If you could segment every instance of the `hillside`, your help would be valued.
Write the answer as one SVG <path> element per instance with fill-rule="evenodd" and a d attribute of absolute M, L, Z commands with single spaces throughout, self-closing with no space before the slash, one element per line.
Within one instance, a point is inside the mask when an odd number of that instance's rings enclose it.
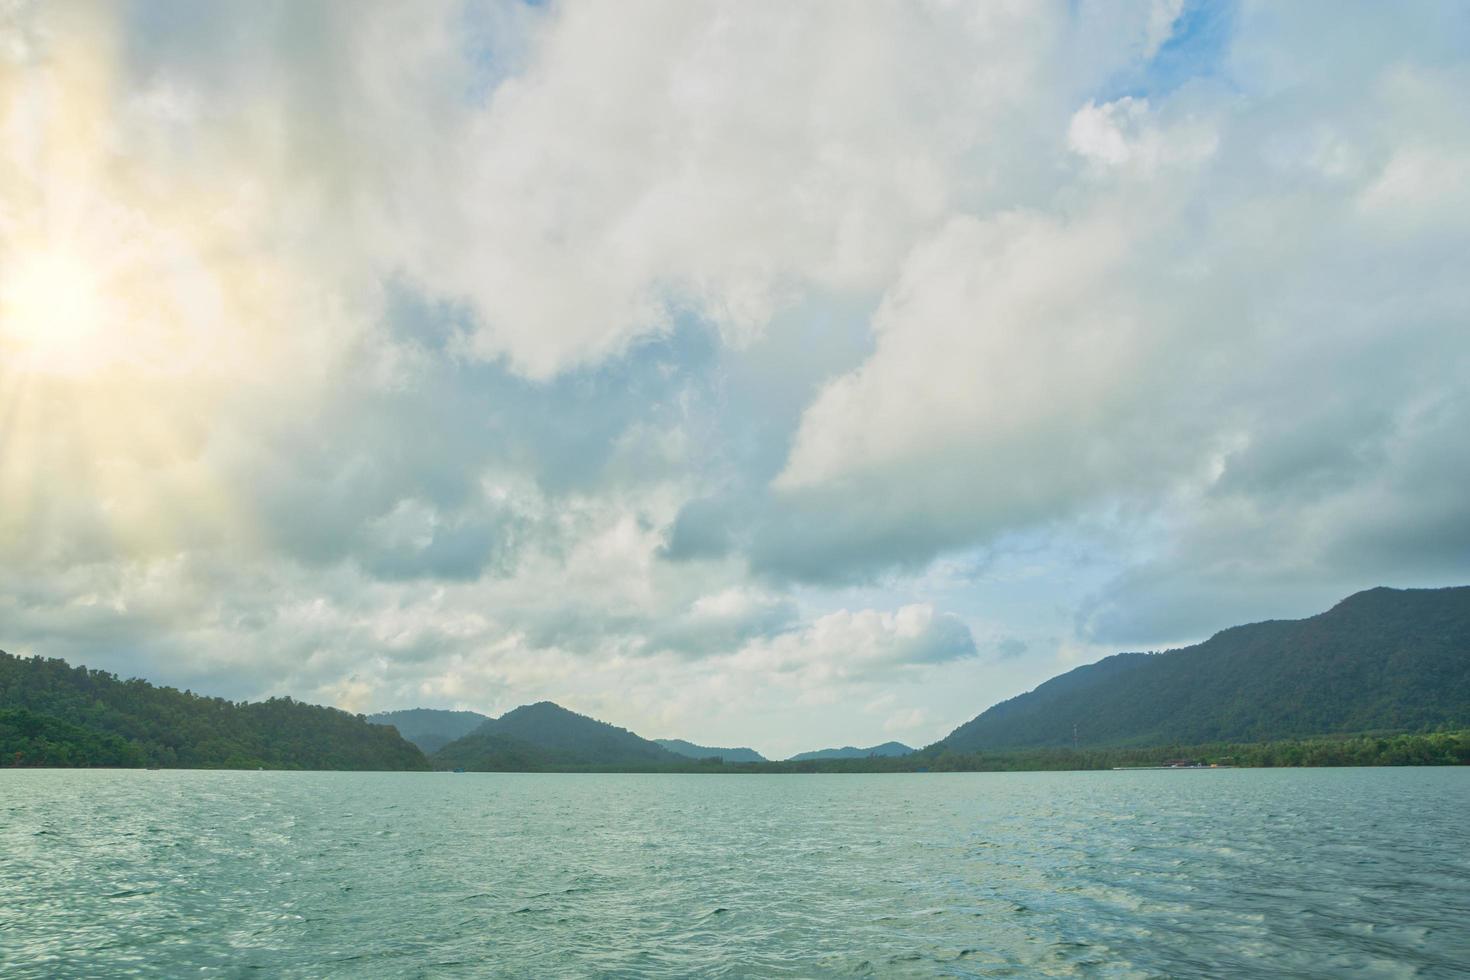
<path fill-rule="evenodd" d="M 1119 746 L 1178 743 L 1247 742 L 1360 732 L 1407 732 L 1470 727 L 1470 587 L 1429 590 L 1374 589 L 1353 595 L 1320 615 L 1297 621 L 1272 621 L 1226 629 L 1199 645 L 1157 654 L 1120 654 L 1061 675 L 1031 691 L 990 708 L 929 749 L 965 752 L 1072 745 L 1074 724 L 1080 746 Z"/>
<path fill-rule="evenodd" d="M 688 762 L 688 760 L 626 730 L 568 710 L 548 701 L 516 708 L 497 719 L 488 720 L 470 734 L 445 746 L 431 757 L 436 768 L 462 768 L 472 771 L 495 771 L 566 768 L 643 768 Z"/>
<path fill-rule="evenodd" d="M 370 714 L 366 719 L 370 724 L 394 726 L 403 738 L 418 746 L 425 754 L 431 754 L 451 742 L 468 734 L 490 719 L 479 712 L 416 708 Z"/>
<path fill-rule="evenodd" d="M 719 758 L 728 763 L 765 762 L 765 758 L 753 749 L 746 747 L 729 748 L 700 746 L 680 739 L 655 739 L 656 744 L 669 751 L 684 757 L 697 760 L 702 759 Z"/>
<path fill-rule="evenodd" d="M 891 741 L 866 748 L 849 746 L 804 752 L 793 756 L 788 761 L 796 762 L 812 760 L 837 759 L 863 759 L 871 757 L 885 758 L 902 756 L 912 753 L 913 749 L 901 743 Z"/>
<path fill-rule="evenodd" d="M 376 770 L 427 769 L 427 760 L 418 749 L 387 728 L 368 724 L 362 716 L 282 698 L 250 703 L 211 698 L 135 679 L 123 680 L 108 672 L 72 666 L 59 659 L 22 658 L 0 652 L 0 763 L 11 765 L 82 766 L 146 766 L 196 768 L 260 768 Z"/>

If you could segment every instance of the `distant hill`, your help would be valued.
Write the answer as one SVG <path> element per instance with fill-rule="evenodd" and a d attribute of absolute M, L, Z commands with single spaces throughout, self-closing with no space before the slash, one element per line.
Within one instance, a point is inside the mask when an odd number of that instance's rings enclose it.
<path fill-rule="evenodd" d="M 506 771 L 565 768 L 639 768 L 688 762 L 686 758 L 626 730 L 568 710 L 548 701 L 516 708 L 497 719 L 488 720 L 471 733 L 443 747 L 431 757 L 436 768 L 462 768 L 472 771 Z"/>
<path fill-rule="evenodd" d="M 250 703 L 212 698 L 68 664 L 60 659 L 22 658 L 0 652 L 0 765 L 407 770 L 430 768 L 422 752 L 390 729 L 368 724 L 362 716 L 282 698 Z"/>
<path fill-rule="evenodd" d="M 1072 745 L 1074 725 L 1081 746 L 1110 746 L 1250 742 L 1342 733 L 1417 731 L 1470 727 L 1470 586 L 1430 590 L 1373 589 L 1351 596 L 1320 615 L 1297 621 L 1270 621 L 1228 629 L 1195 646 L 1154 654 L 1120 654 L 1069 672 L 987 710 L 929 749 L 967 752 Z"/>
<path fill-rule="evenodd" d="M 849 746 L 804 752 L 793 756 L 788 761 L 800 761 L 830 759 L 860 759 L 872 757 L 895 757 L 910 754 L 915 750 L 898 742 L 891 741 L 867 748 Z"/>
<path fill-rule="evenodd" d="M 485 715 L 471 711 L 416 708 L 377 713 L 367 716 L 367 722 L 377 725 L 390 725 L 396 728 L 402 737 L 416 745 L 426 754 L 431 754 L 451 742 L 466 735 L 490 719 Z"/>
<path fill-rule="evenodd" d="M 752 749 L 744 747 L 734 748 L 726 748 L 701 746 L 679 739 L 655 739 L 656 744 L 673 753 L 693 759 L 721 758 L 726 763 L 765 762 L 764 757 Z"/>

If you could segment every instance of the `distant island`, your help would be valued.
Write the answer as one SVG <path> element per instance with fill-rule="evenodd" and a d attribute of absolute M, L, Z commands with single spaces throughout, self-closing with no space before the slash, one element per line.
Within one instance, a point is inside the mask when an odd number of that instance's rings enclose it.
<path fill-rule="evenodd" d="M 898 743 L 803 752 L 785 761 L 767 761 L 752 749 L 709 748 L 678 739 L 651 740 L 544 700 L 493 718 L 476 712 L 418 708 L 364 716 L 281 698 L 254 703 L 225 701 L 46 659 L 0 655 L 0 765 L 512 771 L 785 772 L 883 772 L 1099 769 L 1185 760 L 1240 766 L 1470 764 L 1470 587 L 1429 590 L 1372 589 L 1347 598 L 1326 612 L 1304 620 L 1267 622 L 1227 629 L 1201 644 L 1168 652 L 1119 654 L 1067 672 L 1024 694 L 993 706 L 933 744 L 917 751 Z"/>

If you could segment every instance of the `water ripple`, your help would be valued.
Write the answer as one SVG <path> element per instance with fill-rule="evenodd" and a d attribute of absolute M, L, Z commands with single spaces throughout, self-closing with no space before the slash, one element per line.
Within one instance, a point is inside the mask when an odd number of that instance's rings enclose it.
<path fill-rule="evenodd" d="M 0 975 L 9 977 L 232 975 L 253 971 L 284 977 L 813 977 L 1199 976 L 1458 977 L 1470 958 L 1470 770 L 1350 770 L 831 776 L 499 775 L 108 771 L 0 771 Z"/>

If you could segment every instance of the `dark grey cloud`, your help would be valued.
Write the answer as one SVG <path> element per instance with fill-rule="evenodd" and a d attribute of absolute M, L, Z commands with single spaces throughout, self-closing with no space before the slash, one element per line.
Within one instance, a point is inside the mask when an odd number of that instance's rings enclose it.
<path fill-rule="evenodd" d="M 975 656 L 977 649 L 973 636 L 967 624 L 953 615 L 942 615 L 935 618 L 930 627 L 909 650 L 906 663 L 913 665 L 939 664 Z"/>
<path fill-rule="evenodd" d="M 1013 659 L 1025 655 L 1030 649 L 1030 644 L 1021 638 L 1015 636 L 1002 638 L 995 643 L 995 649 L 998 656 L 1002 659 Z"/>
<path fill-rule="evenodd" d="M 1458 435 L 1470 422 L 1470 402 L 1460 390 L 1436 386 L 1435 371 L 1417 373 L 1422 400 L 1389 417 L 1377 410 L 1329 418 L 1305 440 L 1288 425 L 1279 429 L 1279 440 L 1268 439 L 1225 460 L 1222 475 L 1192 507 L 1188 522 L 1160 556 L 1136 564 L 1082 608 L 1081 631 L 1096 642 L 1130 644 L 1199 638 L 1238 621 L 1306 616 L 1353 592 L 1380 585 L 1399 587 L 1430 586 L 1470 580 L 1470 500 L 1460 490 L 1470 478 L 1470 454 L 1460 451 Z M 1363 385 L 1343 397 L 1351 402 L 1372 390 L 1365 371 Z M 1468 365 L 1450 359 L 1449 374 Z M 1297 444 L 1311 448 L 1297 457 L 1290 452 Z"/>
<path fill-rule="evenodd" d="M 682 506 L 669 529 L 667 541 L 660 553 L 666 559 L 677 562 L 691 560 L 724 558 L 736 547 L 736 537 L 744 528 L 749 519 L 746 505 L 728 498 L 704 497 L 691 500 Z"/>
<path fill-rule="evenodd" d="M 668 650 L 686 656 L 700 658 L 737 651 L 752 640 L 772 638 L 797 628 L 800 622 L 797 604 L 785 596 L 757 593 L 732 593 L 708 598 L 701 604 L 652 624 L 642 624 L 646 634 L 646 647 L 653 652 Z"/>

